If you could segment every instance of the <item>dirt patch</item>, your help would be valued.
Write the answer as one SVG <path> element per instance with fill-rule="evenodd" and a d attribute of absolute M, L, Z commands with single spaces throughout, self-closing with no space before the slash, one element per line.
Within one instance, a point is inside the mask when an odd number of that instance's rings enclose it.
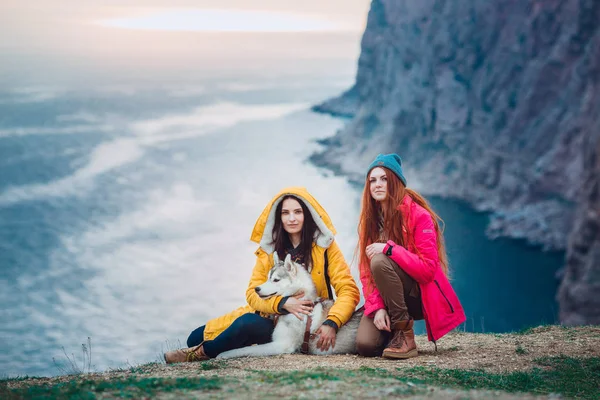
<path fill-rule="evenodd" d="M 481 334 L 452 332 L 439 341 L 437 351 L 423 334 L 416 337 L 420 357 L 407 360 L 389 360 L 381 358 L 366 358 L 355 355 L 311 356 L 297 354 L 258 358 L 243 358 L 224 361 L 214 360 L 203 363 L 185 363 L 173 365 L 151 364 L 125 370 L 85 375 L 86 379 L 109 380 L 116 378 L 126 378 L 133 375 L 151 377 L 185 377 L 194 376 L 245 377 L 257 371 L 292 371 L 318 368 L 354 370 L 363 367 L 391 370 L 421 366 L 448 369 L 481 369 L 487 372 L 510 372 L 527 370 L 538 365 L 534 363 L 535 359 L 548 356 L 589 357 L 600 357 L 600 327 L 588 327 L 566 328 L 558 326 L 547 326 L 535 328 L 524 334 Z M 54 384 L 72 380 L 71 375 L 51 378 L 33 378 L 8 382 L 9 387 L 18 387 L 41 384 Z"/>
<path fill-rule="evenodd" d="M 404 367 L 427 366 L 449 369 L 482 369 L 488 372 L 509 372 L 530 369 L 534 364 L 534 360 L 541 357 L 562 355 L 572 357 L 600 357 L 600 328 L 594 327 L 563 328 L 558 326 L 538 327 L 525 334 L 482 334 L 451 332 L 438 342 L 437 351 L 432 343 L 427 341 L 426 335 L 418 335 L 416 339 L 419 350 L 419 357 L 407 360 L 390 360 L 382 358 L 366 358 L 355 355 L 311 356 L 297 354 L 258 358 L 247 358 L 227 360 L 227 368 L 203 372 L 207 374 L 217 374 L 221 376 L 243 376 L 250 370 L 286 371 L 322 367 L 327 368 L 356 369 L 361 367 L 380 368 L 390 370 Z M 192 364 L 182 364 L 175 366 L 164 366 L 165 368 L 188 373 L 192 370 L 197 371 L 197 367 Z"/>

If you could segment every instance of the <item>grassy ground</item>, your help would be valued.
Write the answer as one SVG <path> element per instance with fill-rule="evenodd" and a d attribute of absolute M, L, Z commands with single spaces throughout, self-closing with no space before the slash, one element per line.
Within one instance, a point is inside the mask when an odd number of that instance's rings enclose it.
<path fill-rule="evenodd" d="M 372 398 L 391 397 L 424 398 L 497 398 L 503 399 L 565 396 L 569 398 L 600 399 L 600 327 L 564 328 L 550 325 L 515 334 L 479 334 L 451 333 L 438 344 L 438 353 L 428 348 L 425 337 L 418 340 L 421 355 L 413 360 L 397 361 L 375 358 L 369 359 L 351 355 L 326 357 L 295 355 L 222 361 L 217 360 L 168 366 L 154 363 L 106 373 L 48 378 L 20 378 L 0 381 L 0 398 L 86 398 L 242 398 L 246 399 L 271 398 Z"/>

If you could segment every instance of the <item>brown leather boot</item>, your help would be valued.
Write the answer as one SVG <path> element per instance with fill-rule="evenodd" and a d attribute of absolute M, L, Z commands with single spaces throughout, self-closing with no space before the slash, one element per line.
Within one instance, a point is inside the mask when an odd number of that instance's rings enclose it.
<path fill-rule="evenodd" d="M 184 362 L 203 361 L 211 358 L 205 354 L 203 347 L 203 342 L 198 345 L 193 347 L 175 350 L 164 353 L 164 359 L 167 364 Z"/>
<path fill-rule="evenodd" d="M 405 320 L 397 322 L 392 326 L 393 336 L 389 343 L 387 348 L 384 349 L 382 357 L 396 359 L 405 359 L 418 356 L 417 347 L 414 338 L 414 334 L 413 327 L 414 321 L 412 320 Z"/>

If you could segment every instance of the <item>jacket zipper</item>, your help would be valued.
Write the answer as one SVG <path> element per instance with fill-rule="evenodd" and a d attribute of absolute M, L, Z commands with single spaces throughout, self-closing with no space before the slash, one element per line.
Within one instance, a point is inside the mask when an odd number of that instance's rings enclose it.
<path fill-rule="evenodd" d="M 425 317 L 426 328 L 429 334 L 430 332 L 432 339 L 432 341 L 434 342 L 434 346 L 435 345 L 436 340 L 431 329 L 431 327 L 427 319 Z M 437 350 L 437 345 L 436 347 L 436 352 Z"/>
<path fill-rule="evenodd" d="M 437 280 L 434 280 L 435 283 L 443 296 L 447 302 L 450 308 L 452 313 L 454 313 L 454 309 L 452 305 L 441 288 Z"/>

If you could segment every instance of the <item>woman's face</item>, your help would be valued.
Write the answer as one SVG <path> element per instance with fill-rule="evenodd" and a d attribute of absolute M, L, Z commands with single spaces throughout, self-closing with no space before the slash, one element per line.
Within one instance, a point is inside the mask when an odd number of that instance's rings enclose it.
<path fill-rule="evenodd" d="M 376 167 L 370 172 L 369 177 L 369 185 L 370 193 L 373 199 L 380 202 L 385 201 L 387 197 L 387 178 L 385 170 L 379 167 Z"/>
<path fill-rule="evenodd" d="M 289 234 L 301 233 L 304 221 L 304 215 L 303 210 L 300 204 L 296 199 L 289 198 L 284 200 L 282 206 L 281 217 L 284 230 Z"/>

